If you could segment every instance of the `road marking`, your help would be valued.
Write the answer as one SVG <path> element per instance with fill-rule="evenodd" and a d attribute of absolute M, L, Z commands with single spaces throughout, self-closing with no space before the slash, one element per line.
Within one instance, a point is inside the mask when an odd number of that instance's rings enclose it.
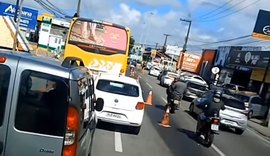
<path fill-rule="evenodd" d="M 212 145 L 211 147 L 221 156 L 226 156 L 222 151 L 213 144 Z"/>
<path fill-rule="evenodd" d="M 119 132 L 115 132 L 115 151 L 118 152 L 123 152 L 122 146 L 121 133 Z"/>
<path fill-rule="evenodd" d="M 162 99 L 166 104 L 167 102 L 167 101 L 163 96 Z"/>
<path fill-rule="evenodd" d="M 270 141 L 266 139 L 260 135 L 256 132 L 255 132 L 252 130 L 248 128 L 247 129 L 247 130 L 256 136 L 263 141 L 269 144 L 270 144 Z"/>
<path fill-rule="evenodd" d="M 154 88 L 147 82 L 146 83 L 150 88 Z"/>

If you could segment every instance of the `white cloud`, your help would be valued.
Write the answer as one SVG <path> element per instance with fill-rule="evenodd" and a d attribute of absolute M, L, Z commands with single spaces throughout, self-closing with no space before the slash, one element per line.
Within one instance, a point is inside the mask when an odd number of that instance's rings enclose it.
<path fill-rule="evenodd" d="M 153 6 L 168 5 L 175 7 L 179 7 L 180 6 L 180 2 L 177 0 L 133 0 L 141 4 L 146 5 Z"/>

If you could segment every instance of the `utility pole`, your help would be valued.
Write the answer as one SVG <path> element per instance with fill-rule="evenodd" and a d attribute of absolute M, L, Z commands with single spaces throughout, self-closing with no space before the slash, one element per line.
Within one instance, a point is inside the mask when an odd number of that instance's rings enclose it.
<path fill-rule="evenodd" d="M 158 45 L 158 43 L 156 43 L 155 49 L 157 49 Z"/>
<path fill-rule="evenodd" d="M 189 36 L 191 25 L 192 21 L 190 20 L 188 20 L 180 18 L 180 21 L 188 22 L 189 24 L 187 34 L 185 38 L 185 40 L 182 51 L 179 56 L 179 58 L 177 64 L 177 68 L 181 70 L 183 61 L 184 54 L 186 51 L 187 44 Z"/>
<path fill-rule="evenodd" d="M 163 51 L 165 54 L 165 47 L 167 43 L 167 40 L 168 36 L 172 36 L 169 34 L 162 34 L 165 35 L 165 39 L 163 47 Z"/>
<path fill-rule="evenodd" d="M 21 0 L 20 4 L 18 1 L 19 7 L 19 11 L 18 20 L 16 22 L 16 27 L 13 43 L 13 51 L 15 51 L 17 46 L 18 46 L 18 39 L 17 38 L 19 29 L 19 25 L 21 17 L 22 7 L 23 0 Z M 16 11 L 15 16 L 17 13 Z"/>
<path fill-rule="evenodd" d="M 80 17 L 80 12 L 81 0 L 78 0 L 77 9 L 77 13 L 76 11 L 77 17 Z"/>
<path fill-rule="evenodd" d="M 19 0 L 17 0 L 16 3 L 15 9 L 14 22 L 17 22 L 17 17 L 19 5 Z"/>

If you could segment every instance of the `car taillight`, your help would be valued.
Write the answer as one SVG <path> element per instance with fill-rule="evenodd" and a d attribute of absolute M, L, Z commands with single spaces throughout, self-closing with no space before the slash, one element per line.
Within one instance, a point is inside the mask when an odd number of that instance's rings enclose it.
<path fill-rule="evenodd" d="M 77 109 L 73 107 L 69 107 L 68 110 L 67 121 L 67 125 L 64 143 L 63 156 L 74 156 L 76 155 L 78 131 L 79 129 L 79 115 Z"/>
<path fill-rule="evenodd" d="M 6 57 L 0 56 L 0 63 L 5 63 L 6 59 Z"/>
<path fill-rule="evenodd" d="M 145 106 L 144 102 L 138 102 L 135 108 L 138 110 L 142 110 L 146 107 Z"/>

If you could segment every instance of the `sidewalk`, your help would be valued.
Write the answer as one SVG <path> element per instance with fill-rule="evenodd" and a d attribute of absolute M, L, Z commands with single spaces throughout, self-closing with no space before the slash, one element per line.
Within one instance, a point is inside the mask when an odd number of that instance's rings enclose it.
<path fill-rule="evenodd" d="M 248 121 L 248 126 L 259 133 L 265 137 L 269 140 L 270 140 L 270 128 L 262 126 L 263 121 L 256 119 L 250 119 L 250 121 Z"/>

